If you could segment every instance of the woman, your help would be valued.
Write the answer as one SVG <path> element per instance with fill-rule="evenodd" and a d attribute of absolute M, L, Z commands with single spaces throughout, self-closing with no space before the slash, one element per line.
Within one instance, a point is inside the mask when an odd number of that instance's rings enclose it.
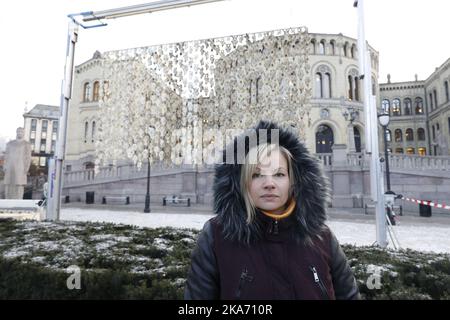
<path fill-rule="evenodd" d="M 250 147 L 246 140 L 246 152 L 243 165 L 236 151 L 239 138 L 233 143 L 234 163 L 227 163 L 216 166 L 214 189 L 214 209 L 217 216 L 208 221 L 200 234 L 193 255 L 185 289 L 185 299 L 359 299 L 359 293 L 354 276 L 335 237 L 325 224 L 327 203 L 329 192 L 325 180 L 317 162 L 293 133 L 277 127 L 274 123 L 262 122 L 256 127 L 258 145 Z M 278 128 L 278 141 L 272 141 L 271 131 Z M 268 137 L 259 137 L 260 129 L 267 129 Z"/>

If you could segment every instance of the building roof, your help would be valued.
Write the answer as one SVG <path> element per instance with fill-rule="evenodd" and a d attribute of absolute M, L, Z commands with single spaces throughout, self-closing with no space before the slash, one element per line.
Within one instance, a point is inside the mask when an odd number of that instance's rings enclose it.
<path fill-rule="evenodd" d="M 60 117 L 60 107 L 58 106 L 45 105 L 41 104 L 37 104 L 28 112 L 23 114 L 24 117 L 42 118 L 46 118 L 57 119 Z"/>

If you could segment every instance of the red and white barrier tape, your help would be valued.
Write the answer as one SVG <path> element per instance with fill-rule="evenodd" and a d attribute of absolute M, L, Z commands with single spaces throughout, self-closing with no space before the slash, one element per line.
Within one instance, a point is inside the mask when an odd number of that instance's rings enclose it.
<path fill-rule="evenodd" d="M 445 209 L 450 210 L 450 205 L 442 204 L 435 203 L 431 201 L 418 200 L 410 198 L 404 197 L 402 199 L 420 204 L 427 205 L 432 207 Z"/>

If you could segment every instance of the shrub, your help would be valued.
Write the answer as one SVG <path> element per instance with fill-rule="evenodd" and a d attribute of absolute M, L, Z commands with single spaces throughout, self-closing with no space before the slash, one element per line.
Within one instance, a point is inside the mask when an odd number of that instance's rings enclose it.
<path fill-rule="evenodd" d="M 190 256 L 199 231 L 188 229 L 161 228 L 153 229 L 103 223 L 71 222 L 21 222 L 9 220 L 0 220 L 0 299 L 182 299 L 184 285 L 190 262 Z M 418 252 L 411 250 L 394 251 L 381 249 L 376 247 L 361 247 L 342 245 L 343 249 L 354 272 L 363 299 L 450 299 L 450 255 Z M 70 274 L 65 271 L 73 264 L 81 269 L 81 289 L 68 290 L 67 281 Z M 379 277 L 379 289 L 370 286 L 375 276 Z"/>

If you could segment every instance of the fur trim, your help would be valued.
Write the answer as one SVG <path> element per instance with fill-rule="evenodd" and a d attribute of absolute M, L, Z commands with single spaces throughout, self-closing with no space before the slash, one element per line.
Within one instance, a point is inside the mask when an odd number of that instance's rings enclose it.
<path fill-rule="evenodd" d="M 293 157 L 293 171 L 296 183 L 293 187 L 293 193 L 297 203 L 294 213 L 294 237 L 298 240 L 305 242 L 311 242 L 312 238 L 321 234 L 325 228 L 326 208 L 330 198 L 330 190 L 328 184 L 318 160 L 310 154 L 306 148 L 299 140 L 296 135 L 287 129 L 282 128 L 271 122 L 262 121 L 256 126 L 257 140 L 259 145 L 259 129 L 267 129 L 267 143 L 271 141 L 271 129 L 279 129 L 279 144 L 289 150 Z M 245 223 L 247 217 L 244 200 L 240 190 L 240 174 L 242 159 L 237 159 L 237 142 L 245 138 L 245 134 L 236 138 L 223 152 L 223 158 L 225 163 L 216 165 L 213 190 L 214 194 L 214 211 L 220 224 L 221 224 L 225 239 L 241 243 L 248 244 L 262 238 L 264 234 L 262 222 L 257 218 L 250 224 Z M 229 164 L 225 162 L 227 152 L 233 152 L 234 164 Z M 248 154 L 248 138 L 245 144 L 245 154 Z"/>

